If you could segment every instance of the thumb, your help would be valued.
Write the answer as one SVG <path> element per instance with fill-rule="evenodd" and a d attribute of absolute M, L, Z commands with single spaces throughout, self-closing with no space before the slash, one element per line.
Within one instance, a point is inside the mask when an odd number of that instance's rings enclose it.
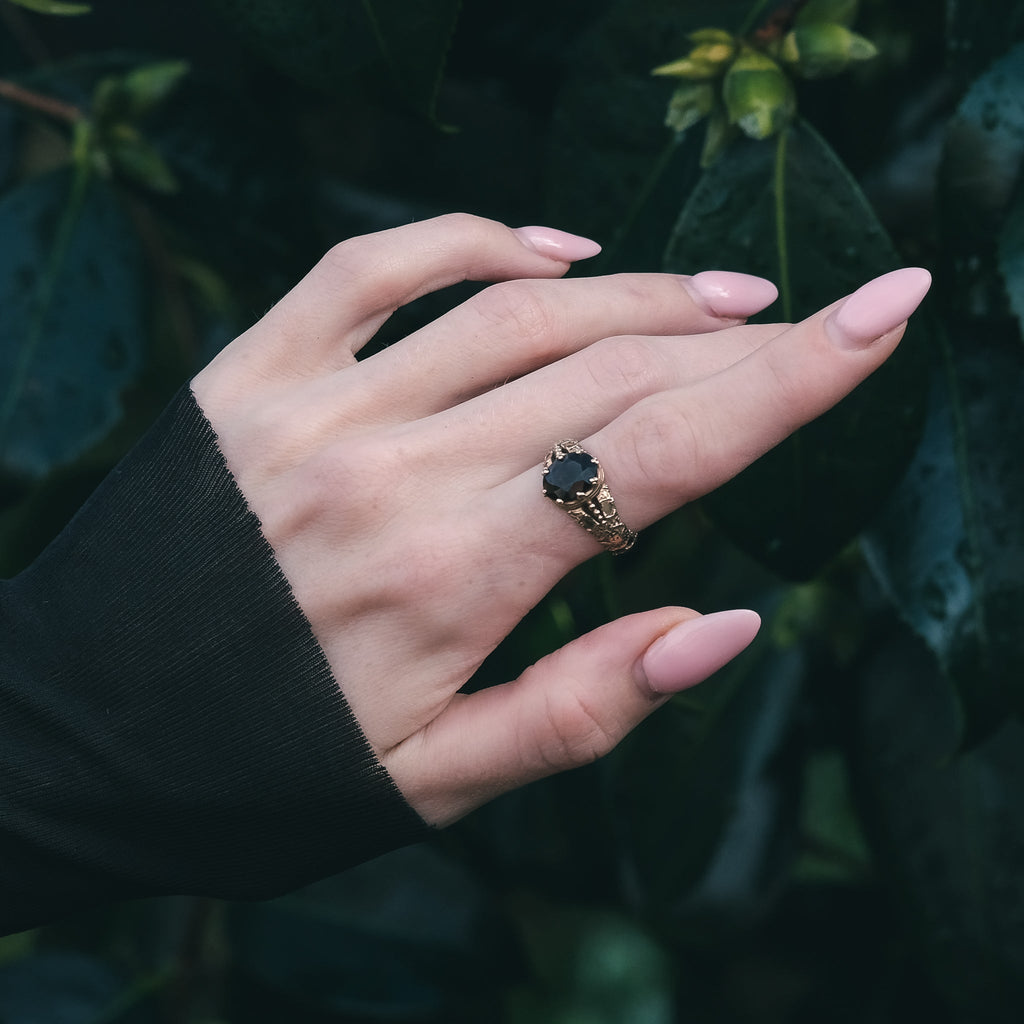
<path fill-rule="evenodd" d="M 385 763 L 409 803 L 427 822 L 443 827 L 499 794 L 548 775 L 591 762 L 609 752 L 630 730 L 674 693 L 702 681 L 742 651 L 755 637 L 761 622 L 755 611 L 731 610 L 704 616 L 685 608 L 666 608 L 621 618 L 578 639 L 536 663 L 514 681 L 469 695 L 460 695 L 425 728 L 387 753 Z"/>

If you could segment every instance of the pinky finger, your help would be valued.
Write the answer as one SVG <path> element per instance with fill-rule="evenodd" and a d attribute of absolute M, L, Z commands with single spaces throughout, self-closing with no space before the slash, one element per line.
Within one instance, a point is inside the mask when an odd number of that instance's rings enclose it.
<path fill-rule="evenodd" d="M 733 610 L 703 616 L 684 608 L 667 608 L 619 619 L 573 642 L 538 662 L 513 682 L 457 698 L 432 724 L 384 755 L 384 763 L 411 806 L 431 825 L 445 826 L 499 794 L 548 775 L 587 764 L 608 753 L 629 732 L 674 693 L 702 681 L 745 649 L 759 631 L 760 619 L 754 611 Z"/>

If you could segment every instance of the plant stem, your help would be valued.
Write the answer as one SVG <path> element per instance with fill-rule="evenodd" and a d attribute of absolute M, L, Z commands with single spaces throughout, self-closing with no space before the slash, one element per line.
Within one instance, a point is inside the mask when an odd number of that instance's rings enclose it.
<path fill-rule="evenodd" d="M 0 79 L 0 96 L 20 105 L 73 124 L 83 119 L 83 112 L 78 108 L 62 101 L 26 88 L 8 80 Z"/>
<path fill-rule="evenodd" d="M 786 154 L 788 135 L 788 128 L 784 128 L 777 136 L 774 176 L 774 189 L 777 255 L 779 266 L 779 286 L 783 309 L 783 314 L 785 322 L 793 322 L 793 307 L 790 281 L 786 215 Z"/>
<path fill-rule="evenodd" d="M 38 285 L 31 313 L 29 330 L 0 407 L 0 447 L 10 427 L 27 379 L 33 358 L 42 338 L 47 315 L 85 200 L 91 178 L 91 165 L 86 161 L 80 161 L 75 164 L 70 192 L 56 229 L 52 250 Z"/>
<path fill-rule="evenodd" d="M 756 0 L 746 17 L 737 35 L 742 36 L 749 32 L 757 22 L 757 20 L 769 3 L 769 0 Z"/>

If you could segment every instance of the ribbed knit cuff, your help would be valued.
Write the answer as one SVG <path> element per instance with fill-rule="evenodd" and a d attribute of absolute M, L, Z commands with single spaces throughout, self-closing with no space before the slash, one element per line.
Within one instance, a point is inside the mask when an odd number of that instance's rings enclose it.
<path fill-rule="evenodd" d="M 186 389 L 131 454 L 118 466 L 69 526 L 28 571 L 0 587 L 0 925 L 10 931 L 96 899 L 181 892 L 236 898 L 270 897 L 422 837 L 427 830 L 373 755 L 250 509 L 225 466 L 212 429 Z"/>

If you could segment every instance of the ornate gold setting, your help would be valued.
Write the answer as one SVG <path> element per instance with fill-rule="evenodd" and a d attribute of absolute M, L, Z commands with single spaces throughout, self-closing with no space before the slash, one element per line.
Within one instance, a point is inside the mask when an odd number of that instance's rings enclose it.
<path fill-rule="evenodd" d="M 559 442 L 552 448 L 544 462 L 542 490 L 545 496 L 565 511 L 584 529 L 598 540 L 607 550 L 615 554 L 630 550 L 636 542 L 638 534 L 623 523 L 618 513 L 600 462 L 575 440 L 567 439 Z M 593 468 L 585 470 L 595 474 L 586 480 L 589 489 L 571 497 L 558 497 L 552 492 L 557 489 L 549 480 L 549 472 L 555 463 L 566 459 L 571 455 L 582 455 L 593 464 Z"/>

